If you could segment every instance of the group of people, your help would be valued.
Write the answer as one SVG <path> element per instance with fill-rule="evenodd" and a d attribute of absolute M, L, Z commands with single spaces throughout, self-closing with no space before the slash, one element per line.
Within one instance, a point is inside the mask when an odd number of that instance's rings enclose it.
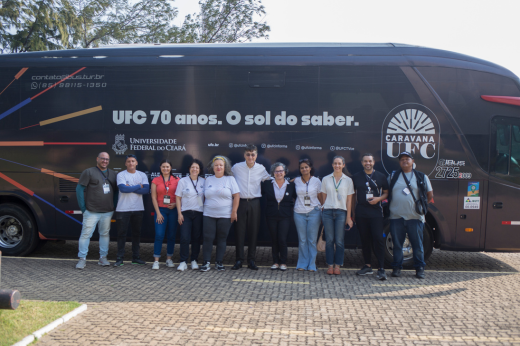
<path fill-rule="evenodd" d="M 126 170 L 118 174 L 109 168 L 109 155 L 105 152 L 98 154 L 96 166 L 85 170 L 80 177 L 76 191 L 79 205 L 83 213 L 83 226 L 80 238 L 77 268 L 82 270 L 86 265 L 86 257 L 91 236 L 98 224 L 100 254 L 99 265 L 106 266 L 111 265 L 107 259 L 110 225 L 114 211 L 118 234 L 116 267 L 124 264 L 125 244 L 129 226 L 132 238 L 132 264 L 146 264 L 140 257 L 140 237 L 144 208 L 142 196 L 150 192 L 154 208 L 155 234 L 153 270 L 158 270 L 164 238 L 167 238 L 165 266 L 174 268 L 173 257 L 177 226 L 180 225 L 180 263 L 176 270 L 183 271 L 188 269 L 188 262 L 193 270 L 209 271 L 214 242 L 216 246 L 215 270 L 224 271 L 223 259 L 226 249 L 226 242 L 231 226 L 235 221 L 236 260 L 231 270 L 238 270 L 245 265 L 252 270 L 258 270 L 255 260 L 258 234 L 261 220 L 260 197 L 265 196 L 266 203 L 265 216 L 272 243 L 273 270 L 287 271 L 287 239 L 292 219 L 295 224 L 299 239 L 297 270 L 317 272 L 316 264 L 318 233 L 322 223 L 326 247 L 327 275 L 340 275 L 340 268 L 343 264 L 345 227 L 353 227 L 355 219 L 361 238 L 365 265 L 356 274 L 361 275 L 372 274 L 371 261 L 372 247 L 378 262 L 377 279 L 387 279 L 384 267 L 385 242 L 383 229 L 384 213 L 383 202 L 389 200 L 390 230 L 393 241 L 392 277 L 400 276 L 403 260 L 402 247 L 407 233 L 412 246 L 417 278 L 424 278 L 424 254 L 422 242 L 425 217 L 416 206 L 419 196 L 427 196 L 429 203 L 433 198 L 431 183 L 426 175 L 413 169 L 414 160 L 411 153 L 403 152 L 398 157 L 401 169 L 388 177 L 374 169 L 374 156 L 368 152 L 362 156 L 363 170 L 350 177 L 345 174 L 345 158 L 335 155 L 332 164 L 333 172 L 321 180 L 314 176 L 313 162 L 309 159 L 299 160 L 299 178 L 287 180 L 288 168 L 284 163 L 277 162 L 272 165 L 269 174 L 263 165 L 257 163 L 257 147 L 251 144 L 245 148 L 244 161 L 232 166 L 228 157 L 217 155 L 207 164 L 207 172 L 212 175 L 204 179 L 203 163 L 194 158 L 189 167 L 189 176 L 179 178 L 172 175 L 172 163 L 164 159 L 160 165 L 160 175 L 153 179 L 150 186 L 146 174 L 137 170 L 137 158 L 133 155 L 128 155 L 125 162 Z M 202 244 L 202 265 L 197 264 Z M 246 237 L 248 250 L 246 259 L 245 253 Z"/>

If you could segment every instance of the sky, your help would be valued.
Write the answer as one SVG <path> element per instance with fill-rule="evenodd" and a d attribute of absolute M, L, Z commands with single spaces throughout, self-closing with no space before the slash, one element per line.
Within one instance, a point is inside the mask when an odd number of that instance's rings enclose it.
<path fill-rule="evenodd" d="M 520 34 L 519 21 L 520 0 L 497 0 L 493 2 L 478 0 L 438 0 L 434 1 L 408 0 L 373 0 L 369 1 L 333 0 L 261 0 L 266 10 L 265 22 L 271 27 L 269 40 L 255 40 L 259 42 L 339 42 L 402 43 L 446 50 L 468 55 L 495 63 L 508 69 L 520 77 Z M 174 5 L 180 11 L 175 24 L 180 25 L 186 14 L 198 12 L 198 0 L 175 0 Z"/>

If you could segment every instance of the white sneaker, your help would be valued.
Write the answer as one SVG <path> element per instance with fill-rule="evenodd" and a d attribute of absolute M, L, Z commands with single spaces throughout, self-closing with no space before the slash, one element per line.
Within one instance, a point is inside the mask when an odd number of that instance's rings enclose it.
<path fill-rule="evenodd" d="M 187 269 L 187 265 L 186 262 L 181 262 L 177 268 L 178 271 L 183 271 Z"/>
<path fill-rule="evenodd" d="M 194 260 L 191 262 L 191 266 L 192 270 L 198 270 L 199 268 L 198 264 L 196 260 Z"/>
<path fill-rule="evenodd" d="M 76 266 L 77 269 L 84 269 L 86 265 L 86 259 L 82 258 L 80 258 Z"/>
<path fill-rule="evenodd" d="M 154 270 L 158 270 L 159 268 L 159 262 L 157 261 L 156 260 L 153 264 L 152 269 Z"/>
<path fill-rule="evenodd" d="M 174 264 L 172 260 L 171 259 L 167 259 L 166 262 L 166 266 L 172 268 L 170 267 L 174 267 Z"/>

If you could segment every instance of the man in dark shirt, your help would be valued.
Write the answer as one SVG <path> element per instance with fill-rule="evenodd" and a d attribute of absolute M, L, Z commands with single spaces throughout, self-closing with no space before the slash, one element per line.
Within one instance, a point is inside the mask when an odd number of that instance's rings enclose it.
<path fill-rule="evenodd" d="M 388 197 L 388 182 L 385 175 L 373 169 L 374 163 L 373 154 L 367 153 L 362 156 L 362 164 L 365 170 L 356 174 L 352 177 L 356 194 L 355 220 L 359 231 L 362 243 L 362 248 L 365 265 L 355 274 L 360 275 L 374 274 L 371 267 L 371 260 L 372 244 L 379 266 L 377 279 L 382 280 L 387 280 L 384 268 L 384 253 L 385 239 L 383 235 L 383 223 L 384 217 L 381 202 Z"/>
<path fill-rule="evenodd" d="M 111 223 L 111 219 L 117 204 L 118 194 L 116 172 L 107 168 L 110 160 L 109 154 L 105 152 L 101 152 L 96 159 L 97 165 L 83 171 L 80 177 L 76 190 L 78 203 L 83 214 L 83 226 L 79 241 L 79 260 L 76 266 L 77 269 L 83 269 L 86 265 L 86 258 L 88 251 L 89 243 L 97 224 L 98 226 L 100 254 L 99 265 L 106 266 L 110 265 L 106 257 L 108 253 L 109 241 L 109 234 Z"/>

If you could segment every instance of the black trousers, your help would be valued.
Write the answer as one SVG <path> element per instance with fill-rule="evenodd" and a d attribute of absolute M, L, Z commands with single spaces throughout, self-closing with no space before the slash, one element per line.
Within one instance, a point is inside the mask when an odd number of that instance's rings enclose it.
<path fill-rule="evenodd" d="M 129 226 L 129 224 L 131 228 L 132 244 L 132 250 L 133 258 L 139 257 L 140 247 L 140 240 L 141 234 L 142 222 L 144 211 L 131 211 L 129 212 L 116 212 L 117 229 L 118 233 L 117 238 L 117 258 L 124 259 L 125 249 L 125 245 Z"/>
<path fill-rule="evenodd" d="M 229 231 L 231 227 L 231 218 L 214 218 L 206 216 L 203 216 L 203 258 L 204 264 L 209 261 L 210 263 L 213 246 L 213 242 L 216 237 L 216 262 L 222 262 L 226 249 L 226 242 Z"/>
<path fill-rule="evenodd" d="M 189 247 L 191 241 L 191 261 L 197 261 L 200 252 L 200 248 L 202 237 L 202 229 L 203 213 L 198 211 L 186 210 L 182 214 L 184 218 L 184 222 L 180 227 L 180 262 L 187 262 L 189 255 Z"/>
<path fill-rule="evenodd" d="M 370 264 L 371 260 L 372 246 L 380 268 L 384 268 L 384 263 L 385 239 L 383 236 L 383 224 L 384 218 L 382 217 L 365 218 L 361 217 L 356 217 L 356 223 L 361 238 L 363 255 L 365 264 Z"/>
<path fill-rule="evenodd" d="M 291 222 L 291 218 L 287 218 L 267 217 L 267 223 L 270 233 L 272 241 L 272 249 L 273 263 L 282 264 L 287 264 L 287 258 L 288 254 L 287 245 L 287 238 L 289 231 Z"/>
<path fill-rule="evenodd" d="M 248 250 L 247 261 L 255 260 L 256 254 L 257 239 L 258 235 L 261 209 L 260 206 L 260 199 L 240 199 L 240 202 L 237 213 L 237 221 L 235 226 L 236 238 L 236 261 L 244 261 L 245 257 L 244 250 L 245 239 L 247 233 L 248 241 Z"/>

